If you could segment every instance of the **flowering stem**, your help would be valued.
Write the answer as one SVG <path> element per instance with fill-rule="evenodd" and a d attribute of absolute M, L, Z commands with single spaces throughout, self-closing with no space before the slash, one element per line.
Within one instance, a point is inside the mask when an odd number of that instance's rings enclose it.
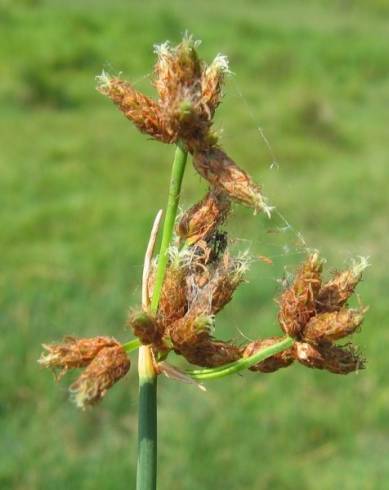
<path fill-rule="evenodd" d="M 155 372 L 152 352 L 149 346 L 141 346 L 139 350 L 138 366 L 139 380 L 139 404 L 138 427 L 138 453 L 137 476 L 137 490 L 156 490 L 157 448 L 157 412 L 156 408 L 157 380 Z"/>
<path fill-rule="evenodd" d="M 138 369 L 139 373 L 139 405 L 138 428 L 138 447 L 137 490 L 156 490 L 157 462 L 157 378 L 154 366 L 153 354 L 149 346 L 140 346 L 139 353 Z M 177 144 L 171 175 L 167 205 L 157 269 L 150 308 L 153 314 L 157 313 L 162 288 L 168 261 L 168 251 L 172 238 L 182 183 L 187 157 L 187 153 L 181 146 Z M 130 349 L 136 348 L 133 340 L 124 346 L 131 344 Z"/>
<path fill-rule="evenodd" d="M 182 182 L 186 164 L 187 156 L 187 152 L 179 145 L 177 145 L 171 175 L 167 207 L 163 230 L 161 245 L 156 274 L 155 283 L 153 291 L 153 296 L 151 302 L 151 312 L 155 314 L 157 312 L 168 259 L 168 250 L 172 237 L 178 206 Z"/>
<path fill-rule="evenodd" d="M 217 368 L 213 368 L 196 370 L 190 370 L 186 371 L 186 374 L 197 380 L 206 380 L 222 378 L 222 377 L 233 374 L 250 367 L 266 359 L 271 356 L 280 352 L 292 346 L 295 340 L 289 337 L 285 337 L 283 340 L 269 347 L 263 349 L 249 357 L 240 359 L 236 361 Z"/>

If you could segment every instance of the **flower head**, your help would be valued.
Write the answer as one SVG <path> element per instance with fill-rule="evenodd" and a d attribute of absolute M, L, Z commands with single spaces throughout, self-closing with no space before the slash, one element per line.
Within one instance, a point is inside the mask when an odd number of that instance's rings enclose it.
<path fill-rule="evenodd" d="M 130 361 L 124 349 L 120 346 L 108 347 L 101 350 L 76 381 L 70 386 L 69 390 L 77 406 L 83 409 L 100 401 L 114 384 L 126 375 L 130 367 Z"/>

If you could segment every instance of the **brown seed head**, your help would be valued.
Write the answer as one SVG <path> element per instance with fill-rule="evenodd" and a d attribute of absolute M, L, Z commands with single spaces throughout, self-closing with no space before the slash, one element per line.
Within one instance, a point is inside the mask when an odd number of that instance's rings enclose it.
<path fill-rule="evenodd" d="M 312 253 L 300 268 L 297 273 L 292 285 L 283 292 L 279 300 L 280 311 L 279 312 L 279 320 L 282 330 L 291 337 L 297 338 L 301 338 L 304 327 L 311 317 L 315 315 L 316 311 L 316 298 L 321 285 L 321 280 L 322 262 L 317 253 Z"/>
<path fill-rule="evenodd" d="M 113 338 L 107 337 L 79 338 L 67 336 L 62 343 L 52 344 L 43 344 L 43 348 L 48 352 L 43 353 L 38 361 L 39 364 L 46 368 L 61 369 L 58 378 L 63 376 L 69 369 L 79 368 L 87 366 L 103 348 L 119 346 L 119 342 Z"/>
<path fill-rule="evenodd" d="M 335 274 L 333 278 L 322 286 L 318 294 L 317 301 L 317 307 L 318 311 L 328 312 L 337 311 L 346 303 L 353 293 L 356 287 L 362 278 L 362 272 L 368 265 L 367 259 L 362 257 L 359 263 L 356 262 L 350 269 Z"/>
<path fill-rule="evenodd" d="M 361 324 L 364 318 L 367 308 L 352 309 L 342 308 L 341 310 L 332 312 L 319 314 L 311 318 L 304 329 L 303 336 L 304 340 L 310 343 L 316 344 L 314 343 L 332 342 L 345 337 L 354 333 Z"/>
<path fill-rule="evenodd" d="M 269 216 L 271 209 L 267 204 L 266 199 L 262 196 L 260 187 L 256 184 L 247 173 L 243 170 L 219 148 L 207 148 L 205 149 L 195 149 L 193 155 L 193 162 L 194 166 L 201 176 L 207 180 L 213 187 L 227 194 L 230 199 L 252 208 L 256 211 L 263 211 Z"/>
<path fill-rule="evenodd" d="M 191 310 L 185 317 L 171 325 L 169 329 L 170 336 L 175 352 L 185 357 L 188 362 L 201 366 L 208 367 L 213 367 L 222 365 L 236 360 L 240 358 L 240 349 L 236 346 L 227 342 L 216 340 L 211 336 L 214 330 L 214 317 L 202 313 L 197 314 Z"/>
<path fill-rule="evenodd" d="M 156 47 L 157 59 L 155 67 L 155 78 L 154 85 L 158 92 L 160 97 L 159 103 L 168 125 L 178 138 L 185 141 L 189 140 L 200 141 L 207 138 L 211 125 L 209 116 L 204 117 L 202 103 L 201 80 L 203 65 L 198 56 L 196 50 L 198 43 L 190 36 L 185 36 L 182 42 L 177 47 L 172 47 L 168 42 Z"/>
<path fill-rule="evenodd" d="M 180 353 L 189 362 L 196 365 L 210 368 L 224 365 L 237 360 L 241 358 L 240 350 L 238 347 L 231 343 L 213 339 L 211 338 L 204 338 L 202 341 L 195 344 L 182 346 Z"/>
<path fill-rule="evenodd" d="M 336 374 L 346 374 L 365 368 L 365 362 L 353 346 L 349 345 L 341 347 L 330 344 L 323 344 L 316 346 L 306 343 L 296 342 L 294 351 L 296 359 L 302 364 L 311 368 L 324 369 Z"/>
<path fill-rule="evenodd" d="M 325 359 L 325 369 L 336 374 L 346 374 L 360 370 L 365 368 L 365 361 L 353 345 L 349 344 L 341 347 L 334 345 L 324 345 L 321 347 L 322 353 Z"/>
<path fill-rule="evenodd" d="M 230 209 L 230 201 L 224 193 L 219 191 L 214 190 L 207 193 L 205 197 L 201 201 L 197 203 L 184 213 L 177 227 L 177 233 L 181 240 L 185 242 L 189 245 L 193 245 L 199 241 L 207 238 L 223 223 Z"/>
<path fill-rule="evenodd" d="M 177 135 L 166 120 L 165 115 L 157 103 L 142 93 L 133 88 L 129 83 L 114 77 L 112 78 L 108 75 L 103 73 L 100 79 L 100 83 L 98 87 L 99 92 L 107 96 L 117 105 L 119 109 L 141 132 L 146 134 L 159 141 L 166 143 L 171 143 L 176 141 Z"/>
<path fill-rule="evenodd" d="M 108 347 L 101 350 L 76 381 L 71 385 L 69 389 L 75 402 L 78 407 L 83 409 L 96 403 L 103 398 L 108 390 L 127 373 L 130 367 L 130 361 L 126 353 L 120 345 L 113 347 Z"/>
<path fill-rule="evenodd" d="M 223 88 L 225 77 L 229 72 L 228 59 L 224 56 L 219 54 L 208 67 L 204 67 L 202 72 L 201 81 L 202 98 L 201 103 L 209 115 L 209 119 L 212 119 L 216 109 L 221 101 Z"/>
<path fill-rule="evenodd" d="M 155 77 L 154 84 L 160 98 L 161 105 L 169 111 L 171 107 L 186 101 L 191 102 L 200 97 L 200 92 L 201 64 L 196 51 L 198 44 L 192 37 L 186 35 L 180 44 L 174 47 L 167 42 L 156 47 L 157 60 L 154 70 Z"/>
<path fill-rule="evenodd" d="M 262 361 L 249 368 L 251 371 L 259 371 L 265 373 L 270 373 L 282 368 L 287 367 L 294 362 L 293 348 L 289 348 Z M 282 340 L 282 337 L 270 337 L 272 338 L 254 341 L 250 343 L 244 348 L 243 353 L 244 358 L 250 357 L 259 352 L 265 348 L 270 347 Z"/>
<path fill-rule="evenodd" d="M 163 332 L 160 326 L 154 317 L 147 313 L 143 311 L 132 311 L 129 316 L 128 323 L 129 326 L 132 330 L 135 336 L 139 338 L 142 344 L 147 345 L 153 344 L 159 342 L 163 336 Z"/>
<path fill-rule="evenodd" d="M 181 264 L 170 264 L 166 272 L 161 294 L 157 319 L 160 324 L 165 328 L 172 323 L 184 316 L 187 310 L 187 296 L 186 277 L 187 271 L 186 267 Z"/>
<path fill-rule="evenodd" d="M 186 346 L 191 346 L 196 344 L 205 339 L 210 338 L 214 330 L 214 317 L 208 315 L 204 312 L 191 310 L 182 318 L 171 324 L 168 328 L 169 335 L 175 350 L 179 353 Z"/>
<path fill-rule="evenodd" d="M 239 257 L 232 257 L 226 250 L 216 269 L 208 285 L 211 299 L 211 313 L 216 314 L 220 311 L 231 301 L 233 294 L 237 288 L 244 280 L 245 275 L 249 267 L 249 260 L 248 256 L 244 254 Z"/>
<path fill-rule="evenodd" d="M 295 357 L 300 363 L 308 367 L 313 368 L 320 369 L 324 369 L 325 363 L 324 357 L 321 352 L 320 346 L 318 347 L 305 342 L 296 342 L 294 345 L 294 349 Z"/>

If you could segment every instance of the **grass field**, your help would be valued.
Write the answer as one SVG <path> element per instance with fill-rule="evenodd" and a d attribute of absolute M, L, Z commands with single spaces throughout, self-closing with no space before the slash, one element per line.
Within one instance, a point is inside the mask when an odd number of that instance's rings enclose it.
<path fill-rule="evenodd" d="M 142 258 L 150 226 L 157 209 L 164 206 L 173 148 L 148 141 L 134 130 L 109 102 L 96 92 L 94 76 L 104 69 L 119 73 L 148 91 L 153 58 L 152 44 L 169 39 L 177 41 L 186 29 L 202 40 L 201 55 L 210 60 L 218 51 L 230 56 L 232 76 L 216 124 L 223 129 L 223 145 L 264 186 L 265 194 L 294 227 L 285 232 L 272 233 L 282 224 L 278 217 L 271 221 L 236 207 L 230 229 L 239 247 L 273 258 L 273 266 L 256 260 L 248 279 L 219 320 L 218 333 L 223 338 L 277 334 L 275 298 L 285 264 L 290 271 L 301 258 L 300 231 L 309 247 L 321 249 L 330 270 L 344 266 L 353 256 L 368 255 L 372 264 L 359 291 L 363 302 L 372 305 L 362 332 L 354 338 L 368 359 L 368 370 L 344 378 L 295 366 L 269 376 L 252 373 L 209 383 L 207 393 L 163 379 L 159 387 L 159 490 L 310 489 L 376 490 L 389 487 L 388 291 L 389 287 L 388 216 L 389 1 L 385 0 L 356 1 L 181 1 L 12 0 L 0 2 L 0 226 L 1 268 L 0 281 L 1 363 L 0 386 L 0 488 L 17 490 L 134 489 L 136 450 L 137 375 L 134 363 L 129 376 L 95 409 L 82 414 L 67 400 L 68 379 L 59 385 L 36 364 L 42 342 L 68 335 L 111 334 L 124 341 L 130 337 L 125 327 L 128 308 L 139 303 Z M 189 165 L 184 187 L 184 206 L 199 198 L 206 188 Z M 279 165 L 270 165 L 274 159 L 257 129 L 264 130 Z"/>

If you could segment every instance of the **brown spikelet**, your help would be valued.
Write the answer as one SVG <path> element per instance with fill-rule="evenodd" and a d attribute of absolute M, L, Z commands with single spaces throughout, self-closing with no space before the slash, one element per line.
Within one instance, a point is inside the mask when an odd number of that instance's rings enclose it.
<path fill-rule="evenodd" d="M 320 347 L 312 345 L 308 343 L 304 342 L 296 342 L 294 345 L 294 349 L 295 357 L 300 363 L 308 367 L 313 368 L 320 369 L 324 369 L 325 361 L 320 349 Z"/>
<path fill-rule="evenodd" d="M 244 276 L 248 269 L 248 259 L 245 255 L 237 258 L 231 257 L 229 253 L 225 252 L 217 267 L 209 284 L 208 287 L 210 291 L 211 303 L 211 313 L 216 314 L 220 311 L 231 301 L 233 294 L 237 288 L 244 280 Z"/>
<path fill-rule="evenodd" d="M 69 369 L 85 367 L 94 359 L 101 349 L 108 347 L 120 346 L 119 342 L 113 338 L 107 337 L 79 338 L 69 336 L 64 338 L 63 343 L 47 344 L 42 344 L 45 351 L 37 362 L 44 367 L 55 369 L 61 369 L 58 378 L 62 377 Z"/>
<path fill-rule="evenodd" d="M 211 122 L 208 116 L 204 116 L 204 112 L 201 101 L 202 96 L 201 87 L 202 64 L 198 57 L 196 50 L 197 43 L 190 36 L 186 36 L 178 46 L 173 47 L 166 43 L 156 48 L 157 60 L 154 71 L 155 75 L 154 85 L 160 96 L 159 103 L 164 115 L 167 124 L 176 137 L 183 141 L 202 141 L 208 138 Z"/>
<path fill-rule="evenodd" d="M 309 320 L 316 312 L 316 298 L 321 285 L 321 280 L 322 262 L 317 253 L 312 253 L 298 271 L 291 286 L 286 289 L 282 294 L 279 300 L 280 309 L 278 318 L 283 331 L 290 336 L 296 338 L 301 338 L 302 332 L 304 327 Z"/>
<path fill-rule="evenodd" d="M 201 299 L 197 304 L 192 306 L 192 309 L 182 318 L 169 326 L 169 334 L 175 352 L 185 357 L 188 362 L 201 366 L 208 367 L 213 367 L 232 362 L 240 358 L 240 349 L 236 346 L 230 343 L 214 339 L 212 335 L 214 328 L 214 316 L 207 314 L 209 307 L 208 305 L 201 305 Z M 204 307 L 203 311 L 200 309 Z"/>
<path fill-rule="evenodd" d="M 311 368 L 324 369 L 336 374 L 346 374 L 365 368 L 365 362 L 353 346 L 349 345 L 341 347 L 330 344 L 324 344 L 316 346 L 306 343 L 296 342 L 294 351 L 296 359 L 302 364 Z"/>
<path fill-rule="evenodd" d="M 157 318 L 159 323 L 166 327 L 184 316 L 187 310 L 187 295 L 186 276 L 187 272 L 185 267 L 181 265 L 177 266 L 175 264 L 171 264 L 166 271 L 160 299 L 158 314 Z"/>
<path fill-rule="evenodd" d="M 189 249 L 191 253 L 190 261 L 189 274 L 187 280 L 188 284 L 195 284 L 197 288 L 202 288 L 209 282 L 213 275 L 215 270 L 226 251 L 228 243 L 226 232 L 215 231 L 207 240 L 200 240 Z M 194 295 L 189 291 L 188 298 Z"/>
<path fill-rule="evenodd" d="M 325 359 L 325 369 L 335 374 L 346 374 L 360 370 L 365 368 L 365 360 L 360 355 L 358 351 L 350 344 L 345 346 L 325 345 L 321 347 L 322 353 Z"/>
<path fill-rule="evenodd" d="M 269 373 L 277 371 L 279 369 L 287 367 L 294 362 L 293 349 L 289 348 L 262 361 L 249 368 L 251 371 L 259 371 L 265 373 Z M 253 341 L 246 346 L 243 351 L 243 358 L 249 357 L 259 352 L 265 348 L 270 347 L 282 340 L 282 337 L 273 337 L 266 339 Z"/>
<path fill-rule="evenodd" d="M 71 385 L 69 389 L 76 404 L 80 408 L 84 409 L 88 406 L 93 405 L 103 398 L 108 390 L 127 373 L 130 367 L 130 361 L 126 353 L 120 345 L 113 347 L 107 347 L 101 350 L 76 381 Z"/>
<path fill-rule="evenodd" d="M 184 213 L 176 229 L 178 236 L 189 245 L 193 245 L 199 241 L 207 238 L 223 223 L 230 209 L 230 201 L 224 193 L 216 190 L 207 193 L 205 197 L 201 201 L 197 203 Z"/>
<path fill-rule="evenodd" d="M 174 106 L 178 103 L 186 100 L 191 101 L 195 98 L 196 93 L 200 95 L 200 90 L 201 64 L 196 51 L 196 47 L 197 43 L 189 36 L 185 36 L 181 43 L 175 47 L 171 46 L 168 42 L 156 47 L 157 60 L 154 69 L 154 85 L 160 97 L 161 105 L 167 108 Z"/>
<path fill-rule="evenodd" d="M 202 95 L 201 104 L 208 114 L 210 120 L 213 116 L 215 111 L 221 101 L 222 96 L 222 92 L 226 74 L 229 72 L 227 58 L 223 56 L 218 55 L 211 64 L 203 69 L 201 79 L 201 87 Z"/>
<path fill-rule="evenodd" d="M 175 350 L 180 353 L 183 348 L 187 346 L 191 346 L 211 337 L 214 327 L 214 318 L 211 316 L 199 311 L 191 310 L 184 317 L 169 325 L 168 330 L 169 335 Z"/>
<path fill-rule="evenodd" d="M 236 289 L 243 281 L 249 265 L 249 259 L 246 254 L 236 257 L 232 257 L 227 250 L 213 262 L 208 263 L 195 259 L 191 266 L 191 273 L 187 276 L 188 290 L 187 296 L 188 300 L 188 310 L 198 316 L 201 314 L 208 315 L 214 315 L 221 311 L 231 300 Z"/>
<path fill-rule="evenodd" d="M 246 172 L 236 165 L 236 164 L 225 152 L 218 148 L 208 148 L 204 149 L 195 149 L 193 155 L 193 162 L 194 166 L 201 176 L 204 178 L 215 188 L 226 193 L 230 199 L 252 208 L 256 211 L 263 211 L 267 214 L 270 214 L 270 209 L 261 193 L 261 189 L 251 178 Z"/>
<path fill-rule="evenodd" d="M 159 343 L 161 341 L 163 334 L 163 330 L 154 317 L 143 311 L 134 311 L 130 313 L 128 322 L 129 326 L 132 330 L 135 336 L 139 338 L 142 344 L 147 345 Z"/>
<path fill-rule="evenodd" d="M 157 102 L 154 101 L 142 93 L 133 88 L 129 83 L 117 78 L 110 78 L 106 75 L 103 82 L 98 86 L 98 90 L 103 94 L 107 96 L 117 105 L 119 109 L 141 132 L 149 135 L 156 140 L 166 143 L 174 143 L 177 139 L 177 135 L 166 120 L 166 117 Z"/>
<path fill-rule="evenodd" d="M 221 366 L 240 359 L 240 349 L 236 346 L 234 344 L 210 338 L 206 338 L 193 345 L 185 345 L 181 347 L 180 354 L 189 362 L 196 365 L 209 368 Z"/>
<path fill-rule="evenodd" d="M 318 311 L 328 312 L 337 311 L 346 303 L 353 293 L 363 274 L 357 272 L 356 274 L 353 268 L 348 270 L 335 274 L 333 278 L 322 286 L 320 290 L 316 301 L 317 305 Z"/>
<path fill-rule="evenodd" d="M 316 343 L 331 342 L 345 337 L 355 332 L 356 330 L 361 324 L 364 318 L 364 315 L 367 310 L 366 308 L 352 309 L 343 308 L 339 311 L 319 314 L 311 318 L 304 329 L 303 336 L 304 340 L 311 343 Z"/>

